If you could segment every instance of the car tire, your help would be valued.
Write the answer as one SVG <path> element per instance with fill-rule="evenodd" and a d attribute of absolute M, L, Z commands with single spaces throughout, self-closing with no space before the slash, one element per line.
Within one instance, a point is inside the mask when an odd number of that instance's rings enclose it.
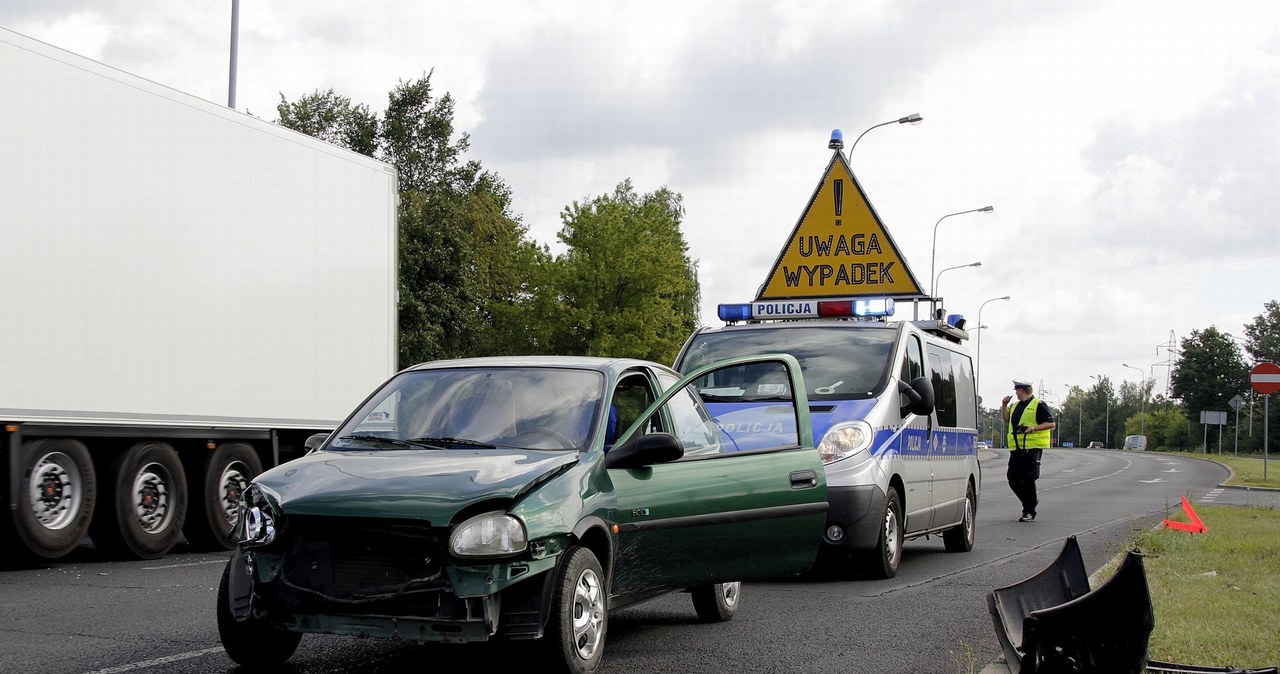
<path fill-rule="evenodd" d="M 959 525 L 943 531 L 944 546 L 947 552 L 968 552 L 973 549 L 976 537 L 976 503 L 972 485 L 968 485 L 963 508 L 963 516 Z"/>
<path fill-rule="evenodd" d="M 608 619 L 607 608 L 607 588 L 603 571 L 595 555 L 586 547 L 574 546 L 565 551 L 562 561 L 553 572 L 556 576 L 548 625 L 543 637 L 546 654 L 552 661 L 562 663 L 562 671 L 570 674 L 592 674 L 598 671 L 602 663 Z"/>
<path fill-rule="evenodd" d="M 240 555 L 233 555 L 224 568 L 218 590 L 216 614 L 218 632 L 224 649 L 228 656 L 240 665 L 255 667 L 274 667 L 287 661 L 297 649 L 301 639 L 301 634 L 285 630 L 251 617 L 243 621 L 236 621 L 230 611 L 230 582 L 231 564 L 240 559 Z"/>
<path fill-rule="evenodd" d="M 895 487 L 890 486 L 887 491 L 883 515 L 881 519 L 880 533 L 875 546 L 864 554 L 861 569 L 869 576 L 880 579 L 887 579 L 895 576 L 901 562 L 902 550 L 904 537 L 903 528 L 902 507 Z"/>
<path fill-rule="evenodd" d="M 19 489 L 18 508 L 12 513 L 14 532 L 25 544 L 25 549 L 37 558 L 55 559 L 65 556 L 76 548 L 89 529 L 97 498 L 97 484 L 95 470 L 89 453 L 83 442 L 67 439 L 44 439 L 23 443 L 19 456 Z"/>
<path fill-rule="evenodd" d="M 199 472 L 189 475 L 188 484 L 192 487 L 187 522 L 187 538 L 197 549 L 228 550 L 234 548 L 233 531 L 236 523 L 238 498 L 250 481 L 263 471 L 261 461 L 251 445 L 240 442 L 222 444 L 200 464 Z"/>
<path fill-rule="evenodd" d="M 104 486 L 103 504 L 90 527 L 90 535 L 96 547 L 110 556 L 139 559 L 158 559 L 168 553 L 181 536 L 187 508 L 187 483 L 179 456 L 170 445 L 160 442 L 140 442 L 116 457 L 111 470 L 111 478 Z"/>
<path fill-rule="evenodd" d="M 690 591 L 696 613 L 702 622 L 725 622 L 732 619 L 736 613 L 741 597 L 741 582 L 728 582 L 697 586 Z"/>

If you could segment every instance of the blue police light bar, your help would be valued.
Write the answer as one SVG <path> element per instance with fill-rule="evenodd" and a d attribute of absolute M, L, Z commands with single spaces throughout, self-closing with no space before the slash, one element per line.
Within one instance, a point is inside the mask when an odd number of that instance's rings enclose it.
<path fill-rule="evenodd" d="M 831 133 L 831 137 L 828 145 L 829 149 L 838 150 L 842 149 L 844 145 L 842 137 L 842 132 L 838 129 L 833 129 Z"/>
<path fill-rule="evenodd" d="M 966 324 L 966 321 L 963 315 L 959 314 L 951 314 L 946 317 L 947 326 L 948 325 L 957 329 L 963 330 Z"/>
<path fill-rule="evenodd" d="M 722 321 L 729 322 L 752 320 L 772 320 L 810 318 L 863 318 L 892 316 L 894 312 L 894 300 L 890 298 L 818 301 L 809 300 L 781 301 L 765 301 L 743 304 L 718 304 L 718 316 Z"/>

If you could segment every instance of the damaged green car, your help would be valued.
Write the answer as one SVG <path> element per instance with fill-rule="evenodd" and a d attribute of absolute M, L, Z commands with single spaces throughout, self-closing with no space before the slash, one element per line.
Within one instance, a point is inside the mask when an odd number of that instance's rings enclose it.
<path fill-rule="evenodd" d="M 741 582 L 799 574 L 811 567 L 819 546 L 827 508 L 824 472 L 810 435 L 809 410 L 799 365 L 788 355 L 766 355 L 715 362 L 685 377 L 660 364 L 640 360 L 564 357 L 477 358 L 428 363 L 399 372 L 369 397 L 340 427 L 303 456 L 259 475 L 241 497 L 236 550 L 224 571 L 217 599 L 217 621 L 224 649 L 235 662 L 248 665 L 277 665 L 292 656 L 305 632 L 438 642 L 530 640 L 565 672 L 596 672 L 602 661 L 610 611 L 670 592 L 688 591 L 702 621 L 728 621 L 739 607 Z M 717 393 L 708 383 L 724 368 L 753 368 L 772 375 L 750 408 L 713 420 L 702 403 Z"/>

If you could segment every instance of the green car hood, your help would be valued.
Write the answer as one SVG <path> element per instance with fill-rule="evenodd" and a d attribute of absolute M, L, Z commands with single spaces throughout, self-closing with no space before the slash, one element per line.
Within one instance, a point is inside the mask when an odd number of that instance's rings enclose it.
<path fill-rule="evenodd" d="M 514 498 L 539 481 L 578 461 L 579 454 L 571 451 L 556 452 L 494 449 L 472 450 L 446 450 L 323 451 L 304 456 L 259 475 L 254 481 L 274 493 L 285 516 L 292 514 L 426 520 L 434 526 L 446 526 L 454 514 L 471 504 L 488 499 Z"/>

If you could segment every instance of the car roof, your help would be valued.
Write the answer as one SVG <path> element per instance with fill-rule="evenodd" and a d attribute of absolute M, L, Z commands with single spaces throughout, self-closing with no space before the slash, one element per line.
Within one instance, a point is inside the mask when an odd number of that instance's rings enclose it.
<path fill-rule="evenodd" d="M 408 371 L 468 367 L 564 368 L 590 370 L 616 375 L 633 368 L 643 366 L 663 371 L 678 378 L 680 374 L 666 365 L 641 359 L 577 356 L 532 355 L 528 356 L 495 356 L 437 360 L 418 364 L 404 369 Z"/>

